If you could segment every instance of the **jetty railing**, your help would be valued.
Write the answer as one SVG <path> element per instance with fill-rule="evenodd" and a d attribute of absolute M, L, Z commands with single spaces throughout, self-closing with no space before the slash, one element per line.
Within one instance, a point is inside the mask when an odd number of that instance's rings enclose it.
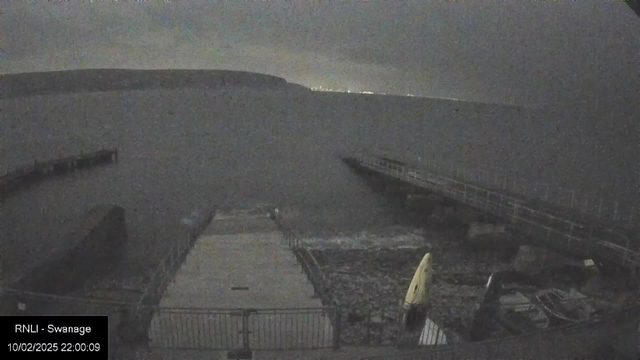
<path fill-rule="evenodd" d="M 202 214 L 202 219 L 196 219 L 194 226 L 185 231 L 184 235 L 178 238 L 171 246 L 169 250 L 155 270 L 145 288 L 138 302 L 138 306 L 153 305 L 157 304 L 169 283 L 182 264 L 185 260 L 188 253 L 193 247 L 198 237 L 206 228 L 211 222 L 215 215 L 216 209 Z"/>
<path fill-rule="evenodd" d="M 407 158 L 406 166 L 419 170 L 441 174 L 447 177 L 487 187 L 507 193 L 523 195 L 531 199 L 536 199 L 556 208 L 563 213 L 569 212 L 574 216 L 597 220 L 617 226 L 636 229 L 640 228 L 640 210 L 637 198 L 619 199 L 606 195 L 603 190 L 596 192 L 579 191 L 573 188 L 562 186 L 540 181 L 532 181 L 523 177 L 510 175 L 497 171 L 472 169 L 465 165 L 456 164 L 452 162 L 440 163 L 435 159 L 412 156 L 405 154 Z M 355 157 L 368 157 L 381 158 L 380 154 L 367 150 L 356 152 Z"/>
<path fill-rule="evenodd" d="M 565 241 L 567 247 L 575 249 L 585 255 L 598 254 L 604 257 L 612 258 L 620 262 L 622 266 L 634 269 L 640 266 L 640 252 L 631 250 L 631 246 L 636 246 L 640 244 L 633 244 L 628 234 L 616 228 L 607 228 L 593 222 L 587 222 L 580 219 L 568 219 L 542 206 L 533 206 L 528 200 L 514 194 L 506 194 L 501 191 L 491 190 L 479 185 L 458 180 L 433 173 L 419 170 L 389 159 L 369 156 L 360 156 L 357 160 L 364 166 L 405 181 L 420 187 L 427 187 L 471 206 L 485 211 L 507 220 L 510 225 L 549 243 Z"/>

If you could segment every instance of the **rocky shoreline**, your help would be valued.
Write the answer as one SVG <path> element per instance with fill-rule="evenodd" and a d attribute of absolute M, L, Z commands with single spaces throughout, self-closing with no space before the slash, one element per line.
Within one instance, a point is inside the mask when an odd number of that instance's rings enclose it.
<path fill-rule="evenodd" d="M 386 233 L 387 242 L 386 246 L 345 249 L 337 247 L 328 247 L 318 248 L 311 244 L 307 245 L 330 283 L 333 295 L 343 307 L 342 332 L 345 343 L 374 342 L 385 345 L 393 343 L 397 338 L 401 304 L 416 267 L 425 253 L 430 252 L 434 257 L 434 281 L 429 317 L 443 329 L 452 343 L 457 341 L 466 334 L 466 324 L 473 314 L 474 305 L 491 272 L 506 269 L 511 265 L 497 262 L 492 254 L 474 253 L 464 249 L 463 243 L 451 241 L 428 241 L 422 237 L 422 246 L 399 246 L 395 239 L 417 234 L 415 229 L 404 229 L 407 233 L 401 234 L 402 229 L 395 228 L 396 235 Z M 362 237 L 355 233 L 355 238 Z"/>
<path fill-rule="evenodd" d="M 434 275 L 428 315 L 446 334 L 448 344 L 467 340 L 476 305 L 491 274 L 495 272 L 507 272 L 522 277 L 505 287 L 533 292 L 550 287 L 567 288 L 582 286 L 581 281 L 561 267 L 539 267 L 534 275 L 524 273 L 518 270 L 518 260 L 527 262 L 529 253 L 497 242 L 504 241 L 503 235 L 488 235 L 488 241 L 469 242 L 468 229 L 460 225 L 460 217 L 470 214 L 444 213 L 436 212 L 429 216 L 416 218 L 414 213 L 399 208 L 398 217 L 407 221 L 399 221 L 397 225 L 370 228 L 365 231 L 337 232 L 331 235 L 302 237 L 302 244 L 314 257 L 329 283 L 331 294 L 342 306 L 342 340 L 344 344 L 355 345 L 366 343 L 383 345 L 402 344 L 406 338 L 398 339 L 401 310 L 401 304 L 416 268 L 424 254 L 428 252 L 432 254 Z M 559 263 L 572 261 L 558 255 L 545 253 L 544 257 L 553 258 Z M 498 329 L 492 336 L 503 336 L 508 334 L 505 329 Z M 535 262 L 540 259 L 537 253 L 532 258 Z"/>

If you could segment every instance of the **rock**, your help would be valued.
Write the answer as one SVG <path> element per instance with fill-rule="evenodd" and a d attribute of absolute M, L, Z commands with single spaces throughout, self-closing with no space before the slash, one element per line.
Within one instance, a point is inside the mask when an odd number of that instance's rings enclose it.
<path fill-rule="evenodd" d="M 552 252 L 546 249 L 524 245 L 520 246 L 517 254 L 514 260 L 514 266 L 517 271 L 532 273 L 538 272 L 546 267 L 551 267 L 563 265 L 567 262 L 566 258 L 558 254 Z"/>
<path fill-rule="evenodd" d="M 482 235 L 488 235 L 504 233 L 506 232 L 506 228 L 504 224 L 496 224 L 476 222 L 472 222 L 469 226 L 468 233 L 468 238 L 473 239 Z"/>
<path fill-rule="evenodd" d="M 375 325 L 379 325 L 383 323 L 383 319 L 379 315 L 375 315 L 371 317 L 370 323 Z"/>
<path fill-rule="evenodd" d="M 585 284 L 581 287 L 580 291 L 588 295 L 594 296 L 601 297 L 611 291 L 611 287 L 616 287 L 611 285 L 611 279 L 606 278 L 599 276 L 593 276 L 587 280 Z"/>
<path fill-rule="evenodd" d="M 347 317 L 347 321 L 350 325 L 351 324 L 364 321 L 365 319 L 365 317 L 355 312 L 350 312 Z"/>

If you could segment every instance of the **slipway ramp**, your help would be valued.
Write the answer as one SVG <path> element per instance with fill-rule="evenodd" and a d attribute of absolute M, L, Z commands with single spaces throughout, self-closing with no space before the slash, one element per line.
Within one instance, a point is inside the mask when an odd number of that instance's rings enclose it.
<path fill-rule="evenodd" d="M 264 350 L 325 348 L 332 347 L 333 329 L 328 316 L 319 299 L 313 298 L 313 288 L 301 271 L 296 259 L 273 222 L 266 214 L 253 215 L 245 214 L 232 215 L 218 214 L 196 241 L 185 261 L 169 284 L 152 319 L 148 332 L 151 348 L 233 350 L 239 349 Z"/>

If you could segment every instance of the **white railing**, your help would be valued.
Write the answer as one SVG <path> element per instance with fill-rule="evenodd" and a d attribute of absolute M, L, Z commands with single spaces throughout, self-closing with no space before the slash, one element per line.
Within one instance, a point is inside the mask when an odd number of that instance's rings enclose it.
<path fill-rule="evenodd" d="M 566 239 L 568 247 L 573 242 L 583 243 L 586 250 L 595 244 L 599 250 L 621 259 L 623 266 L 640 266 L 640 253 L 629 250 L 630 240 L 627 234 L 611 229 L 601 228 L 592 223 L 586 223 L 577 219 L 567 218 L 545 209 L 531 206 L 527 204 L 528 200 L 493 190 L 489 190 L 483 187 L 436 174 L 396 164 L 375 156 L 364 155 L 357 158 L 362 165 L 421 187 L 429 187 L 465 203 L 507 219 L 511 224 L 521 226 L 526 225 L 540 230 L 535 234 L 545 236 L 547 241 L 551 241 L 552 237 Z"/>

